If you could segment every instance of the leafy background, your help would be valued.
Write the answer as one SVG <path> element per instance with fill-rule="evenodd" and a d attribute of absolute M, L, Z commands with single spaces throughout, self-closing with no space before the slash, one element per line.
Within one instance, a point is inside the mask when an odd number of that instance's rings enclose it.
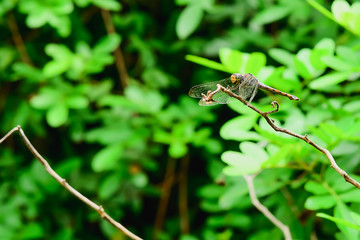
<path fill-rule="evenodd" d="M 330 166 L 324 155 L 303 142 L 275 132 L 257 115 L 238 102 L 232 102 L 229 106 L 201 107 L 186 95 L 191 86 L 228 77 L 233 72 L 251 72 L 262 82 L 298 96 L 302 101 L 296 102 L 260 91 L 254 101 L 255 106 L 268 111 L 272 100 L 280 102 L 280 111 L 271 116 L 278 125 L 301 134 L 308 134 L 309 138 L 331 151 L 340 166 L 359 182 L 360 100 L 360 68 L 360 3 L 353 1 L 280 0 L 276 1 L 250 0 L 219 1 L 209 0 L 142 1 L 88 0 L 0 0 L 0 113 L 1 136 L 19 123 L 34 145 L 60 175 L 86 196 L 103 206 L 108 213 L 144 239 L 221 239 L 282 239 L 282 233 L 251 205 L 247 187 L 241 175 L 260 172 L 255 181 L 256 193 L 264 204 L 284 223 L 290 227 L 294 239 L 360 239 L 360 191 L 343 180 Z M 13 136 L 0 146 L 0 239 L 126 239 L 123 235 L 56 183 L 29 152 L 17 136 Z"/>

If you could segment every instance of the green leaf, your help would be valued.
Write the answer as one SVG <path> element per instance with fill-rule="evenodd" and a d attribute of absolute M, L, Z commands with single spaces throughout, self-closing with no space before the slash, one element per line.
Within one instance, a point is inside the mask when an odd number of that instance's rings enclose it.
<path fill-rule="evenodd" d="M 244 73 L 251 73 L 256 76 L 260 71 L 260 70 L 264 68 L 266 64 L 266 57 L 263 53 L 257 52 L 252 52 L 246 62 L 245 69 Z"/>
<path fill-rule="evenodd" d="M 354 50 L 346 46 L 338 46 L 336 50 L 337 56 L 338 56 L 349 64 L 356 67 L 359 66 L 360 62 L 360 57 L 357 51 Z"/>
<path fill-rule="evenodd" d="M 70 96 L 66 98 L 66 103 L 69 108 L 74 109 L 82 109 L 86 108 L 89 104 L 89 100 L 86 97 L 78 95 L 74 95 L 76 96 Z"/>
<path fill-rule="evenodd" d="M 94 50 L 94 54 L 105 53 L 110 53 L 114 51 L 117 47 L 119 47 L 121 40 L 121 36 L 117 34 L 112 34 L 108 35 L 99 40 L 99 41 L 95 46 L 93 52 Z"/>
<path fill-rule="evenodd" d="M 320 195 L 318 196 L 311 196 L 306 199 L 305 203 L 305 207 L 310 210 L 327 209 L 334 207 L 336 204 L 336 200 L 330 195 Z"/>
<path fill-rule="evenodd" d="M 289 14 L 291 9 L 289 7 L 285 6 L 281 6 L 275 5 L 269 7 L 257 14 L 252 20 L 252 22 L 262 25 L 277 21 L 285 17 Z"/>
<path fill-rule="evenodd" d="M 223 186 L 218 186 L 220 185 L 211 184 L 213 185 L 206 185 L 202 187 L 197 191 L 198 195 L 204 198 L 213 199 L 217 199 L 223 194 L 225 190 Z"/>
<path fill-rule="evenodd" d="M 225 175 L 232 176 L 238 176 L 246 174 L 250 174 L 255 172 L 259 170 L 261 166 L 258 162 L 254 161 L 253 160 L 250 156 L 247 156 L 238 152 L 230 151 L 226 151 L 221 155 L 221 159 L 230 166 L 225 167 L 223 171 Z"/>
<path fill-rule="evenodd" d="M 121 10 L 121 5 L 118 1 L 114 0 L 91 0 L 93 4 L 99 7 L 104 9 L 113 11 L 117 11 Z"/>
<path fill-rule="evenodd" d="M 335 70 L 342 72 L 346 71 L 350 71 L 351 70 L 353 66 L 347 62 L 342 59 L 338 58 L 340 57 L 330 56 L 323 56 L 321 59 L 327 66 Z"/>
<path fill-rule="evenodd" d="M 188 149 L 185 143 L 178 141 L 172 141 L 169 148 L 169 155 L 174 158 L 180 158 L 184 156 L 187 153 Z"/>
<path fill-rule="evenodd" d="M 295 68 L 298 74 L 301 76 L 305 79 L 310 79 L 312 76 L 309 70 L 306 65 L 307 64 L 305 64 L 295 56 L 293 56 L 293 60 Z"/>
<path fill-rule="evenodd" d="M 250 142 L 243 142 L 240 144 L 240 148 L 243 153 L 232 151 L 227 151 L 222 154 L 221 159 L 226 163 L 230 165 L 229 167 L 225 167 L 224 172 L 227 175 L 232 176 L 236 176 L 240 175 L 249 174 L 259 171 L 261 168 L 261 164 L 268 159 L 267 153 L 258 145 Z"/>
<path fill-rule="evenodd" d="M 43 71 L 44 75 L 49 78 L 52 77 L 59 75 L 63 73 L 69 69 L 73 63 L 74 55 L 65 45 L 52 44 L 48 44 L 47 46 L 46 44 L 45 50 L 46 54 L 54 58 L 54 60 L 49 62 L 44 66 Z"/>
<path fill-rule="evenodd" d="M 345 104 L 343 109 L 351 113 L 353 113 L 360 112 L 360 100 L 353 100 L 355 101 L 351 101 L 346 104 Z"/>
<path fill-rule="evenodd" d="M 186 55 L 185 58 L 187 60 L 213 69 L 225 72 L 228 72 L 226 68 L 220 63 L 200 57 L 192 55 Z"/>
<path fill-rule="evenodd" d="M 354 220 L 351 213 L 353 212 L 342 202 L 340 200 L 336 206 L 335 205 L 334 212 L 334 217 L 338 218 L 343 219 L 350 222 L 354 222 Z M 345 226 L 340 224 L 341 225 L 337 225 L 338 227 L 341 231 L 346 237 L 348 239 L 359 239 L 360 232 L 359 231 L 355 231 L 352 227 Z"/>
<path fill-rule="evenodd" d="M 256 133 L 247 131 L 252 128 L 259 116 L 252 114 L 251 115 L 247 115 L 239 116 L 230 120 L 223 125 L 220 130 L 220 133 L 221 137 L 227 140 L 235 140 L 239 141 L 244 140 L 258 140 L 262 138 Z"/>
<path fill-rule="evenodd" d="M 67 16 L 59 16 L 57 20 L 53 20 L 49 21 L 49 24 L 55 28 L 60 36 L 63 37 L 67 37 L 71 32 L 71 21 L 69 17 Z"/>
<path fill-rule="evenodd" d="M 316 216 L 319 217 L 327 219 L 337 224 L 340 224 L 357 230 L 360 231 L 360 226 L 340 218 L 337 218 L 324 213 L 317 213 Z"/>
<path fill-rule="evenodd" d="M 18 62 L 19 63 L 14 63 L 12 66 L 12 68 L 17 79 L 18 78 L 24 78 L 29 82 L 40 82 L 45 81 L 45 78 L 42 72 L 42 69 L 38 69 L 34 67 L 24 63 Z"/>
<path fill-rule="evenodd" d="M 349 202 L 359 203 L 360 201 L 360 192 L 356 190 L 358 189 L 355 189 L 342 193 L 339 195 L 341 200 L 344 202 L 348 203 Z"/>
<path fill-rule="evenodd" d="M 278 62 L 286 66 L 289 66 L 290 68 L 294 68 L 293 59 L 293 55 L 289 52 L 286 50 L 277 48 L 273 48 L 269 50 L 269 55 Z"/>
<path fill-rule="evenodd" d="M 318 78 L 312 81 L 309 85 L 310 88 L 316 90 L 322 90 L 323 88 L 335 85 L 344 81 L 347 80 L 350 75 L 350 73 L 348 72 L 333 72 L 335 73 L 330 73 L 328 74 Z"/>
<path fill-rule="evenodd" d="M 44 231 L 42 227 L 39 223 L 33 222 L 25 225 L 23 231 L 21 235 L 21 239 L 40 239 L 44 237 Z"/>
<path fill-rule="evenodd" d="M 243 61 L 244 57 L 246 60 L 249 56 L 249 54 L 240 52 L 241 51 L 234 50 L 227 48 L 222 48 L 221 50 L 220 48 L 219 54 L 220 60 L 227 70 L 227 72 L 232 73 L 239 73 L 244 71 L 242 71 L 243 65 Z"/>
<path fill-rule="evenodd" d="M 33 108 L 43 110 L 45 110 L 49 108 L 53 105 L 57 103 L 59 99 L 58 95 L 56 91 L 43 91 L 43 92 L 37 95 L 36 95 L 30 99 L 30 104 Z"/>
<path fill-rule="evenodd" d="M 66 122 L 69 114 L 67 106 L 63 103 L 59 102 L 58 104 L 54 105 L 47 111 L 46 118 L 47 121 L 50 126 L 55 128 L 60 126 Z"/>
<path fill-rule="evenodd" d="M 121 163 L 117 162 L 121 159 L 123 151 L 123 150 L 122 146 L 118 144 L 113 144 L 115 145 L 110 145 L 104 148 L 97 153 L 94 157 L 91 163 L 92 169 L 97 172 L 100 172 L 113 169 L 117 167 L 116 165 Z"/>
<path fill-rule="evenodd" d="M 341 0 L 339 1 L 334 1 L 331 7 L 331 8 L 334 18 L 340 22 L 346 22 L 345 16 L 347 15 L 344 13 L 350 12 L 350 6 L 348 2 L 346 1 Z"/>
<path fill-rule="evenodd" d="M 324 185 L 314 181 L 308 181 L 305 185 L 305 190 L 306 190 L 314 194 L 319 195 L 325 194 L 329 193 L 328 189 L 324 187 Z"/>
<path fill-rule="evenodd" d="M 148 183 L 148 179 L 147 175 L 142 172 L 140 172 L 132 176 L 131 181 L 134 185 L 136 187 L 141 188 L 145 187 Z"/>
<path fill-rule="evenodd" d="M 100 183 L 99 190 L 99 197 L 104 200 L 107 199 L 108 199 L 119 189 L 121 181 L 121 176 L 118 174 L 113 174 L 108 176 L 107 176 L 101 184 Z"/>
<path fill-rule="evenodd" d="M 0 65 L 0 70 L 3 70 L 9 66 L 14 59 L 15 55 L 15 51 L 13 49 L 6 47 L 0 47 L 0 60 L 1 58 Z"/>
<path fill-rule="evenodd" d="M 191 4 L 193 5 L 188 5 L 180 14 L 178 19 L 176 23 L 176 31 L 177 35 L 181 40 L 185 39 L 191 35 L 196 29 L 199 25 L 203 17 L 203 10 L 200 4 Z"/>

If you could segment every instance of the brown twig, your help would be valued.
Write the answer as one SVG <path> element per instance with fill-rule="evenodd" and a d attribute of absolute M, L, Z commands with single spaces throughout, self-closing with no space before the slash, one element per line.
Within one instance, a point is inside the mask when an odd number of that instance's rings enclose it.
<path fill-rule="evenodd" d="M 255 189 L 254 186 L 253 181 L 257 174 L 254 174 L 250 175 L 243 175 L 243 176 L 246 181 L 249 190 L 249 194 L 251 199 L 252 204 L 261 212 L 276 226 L 282 231 L 285 238 L 285 240 L 291 240 L 291 234 L 288 226 L 283 224 L 283 223 L 276 218 L 265 206 L 260 203 L 256 195 Z"/>
<path fill-rule="evenodd" d="M 158 233 L 160 232 L 163 225 L 164 220 L 170 196 L 171 190 L 172 185 L 173 187 L 175 175 L 176 159 L 172 158 L 169 158 L 167 165 L 162 188 L 162 192 L 158 207 L 154 225 L 154 230 L 152 239 L 158 239 Z"/>
<path fill-rule="evenodd" d="M 355 180 L 349 176 L 346 172 L 339 167 L 331 154 L 327 149 L 323 148 L 316 144 L 308 138 L 307 134 L 303 136 L 299 134 L 290 131 L 284 128 L 278 127 L 274 124 L 273 120 L 267 116 L 272 113 L 277 112 L 279 108 L 279 104 L 275 101 L 271 103 L 273 107 L 277 106 L 275 110 L 267 112 L 263 112 L 258 109 L 233 92 L 229 89 L 222 86 L 219 83 L 216 90 L 212 92 L 208 92 L 208 95 L 203 96 L 203 100 L 210 103 L 214 101 L 212 98 L 215 94 L 221 90 L 226 93 L 230 96 L 237 99 L 247 106 L 255 111 L 261 115 L 275 131 L 282 132 L 300 139 L 304 141 L 314 147 L 320 151 L 325 154 L 325 155 L 331 163 L 331 167 L 334 169 L 348 182 L 360 189 L 360 183 Z"/>
<path fill-rule="evenodd" d="M 118 222 L 112 218 L 104 211 L 103 207 L 96 204 L 87 198 L 67 183 L 66 180 L 59 175 L 53 170 L 49 164 L 37 151 L 32 145 L 26 136 L 19 124 L 18 126 L 9 131 L 1 140 L 0 138 L 0 144 L 16 131 L 19 131 L 20 136 L 27 147 L 32 153 L 41 163 L 45 168 L 46 171 L 57 181 L 72 194 L 89 206 L 99 213 L 99 215 L 115 227 L 121 231 L 126 235 L 132 239 L 139 240 L 142 239 L 131 232 Z"/>
<path fill-rule="evenodd" d="M 119 45 L 114 51 L 114 53 L 115 61 L 119 76 L 123 89 L 125 89 L 128 84 L 128 76 L 127 72 L 123 55 Z M 114 25 L 111 18 L 110 12 L 107 10 L 101 9 L 101 13 L 106 29 L 108 34 L 111 34 L 116 33 Z"/>
<path fill-rule="evenodd" d="M 10 31 L 11 31 L 13 40 L 18 51 L 22 62 L 32 65 L 32 62 L 28 54 L 23 40 L 18 28 L 18 26 L 16 22 L 16 20 L 12 12 L 8 12 L 7 17 L 7 19 Z"/>
<path fill-rule="evenodd" d="M 189 155 L 185 155 L 181 160 L 180 176 L 179 187 L 179 211 L 180 225 L 181 233 L 183 234 L 187 234 L 190 232 L 189 221 L 188 203 L 187 194 L 188 189 L 187 187 L 188 181 L 188 177 L 187 172 L 188 174 L 189 159 L 190 161 Z"/>

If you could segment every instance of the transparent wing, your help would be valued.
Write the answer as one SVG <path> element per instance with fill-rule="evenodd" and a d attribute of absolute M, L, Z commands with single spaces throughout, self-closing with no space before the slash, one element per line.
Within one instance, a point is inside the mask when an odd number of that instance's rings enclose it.
<path fill-rule="evenodd" d="M 217 84 L 219 84 L 225 87 L 229 86 L 231 90 L 232 91 L 237 94 L 238 94 L 238 84 L 233 84 L 230 78 L 227 78 L 222 80 L 203 84 L 197 85 L 191 88 L 189 92 L 189 96 L 196 98 L 202 98 L 202 94 L 203 94 L 207 95 L 208 91 L 213 91 L 217 89 Z M 220 91 L 213 96 L 213 100 L 216 102 L 211 102 L 207 103 L 201 99 L 199 103 L 199 105 L 206 106 L 210 106 L 218 104 L 224 104 L 228 103 L 229 99 L 230 98 L 228 94 L 226 94 L 221 91 Z"/>
<path fill-rule="evenodd" d="M 246 100 L 247 99 L 251 96 L 251 100 L 255 95 L 257 91 L 258 85 L 258 81 L 253 75 L 249 74 L 244 74 L 244 78 L 243 82 L 239 85 L 239 96 Z"/>
<path fill-rule="evenodd" d="M 230 100 L 231 99 L 229 95 L 221 91 L 214 95 L 212 99 L 215 101 L 209 102 L 205 102 L 202 98 L 199 102 L 199 105 L 204 106 L 211 106 L 219 104 L 227 104 Z"/>

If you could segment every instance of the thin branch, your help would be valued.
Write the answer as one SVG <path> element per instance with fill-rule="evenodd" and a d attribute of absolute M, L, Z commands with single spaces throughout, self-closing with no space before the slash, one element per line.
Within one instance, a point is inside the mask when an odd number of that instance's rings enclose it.
<path fill-rule="evenodd" d="M 249 194 L 251 199 L 252 204 L 261 212 L 276 226 L 282 231 L 285 238 L 285 240 L 290 240 L 292 239 L 290 231 L 288 226 L 283 224 L 283 223 L 276 218 L 265 206 L 260 203 L 256 195 L 255 189 L 254 186 L 253 181 L 256 176 L 256 174 L 251 174 L 253 175 L 243 175 L 243 176 L 246 181 L 249 190 Z"/>
<path fill-rule="evenodd" d="M 28 54 L 23 40 L 18 28 L 18 26 L 16 22 L 16 20 L 12 12 L 9 12 L 7 15 L 7 19 L 10 31 L 11 31 L 13 40 L 18 51 L 22 62 L 32 65 L 32 62 Z"/>
<path fill-rule="evenodd" d="M 162 188 L 162 192 L 159 203 L 156 216 L 155 219 L 153 235 L 152 239 L 158 239 L 158 233 L 160 232 L 163 225 L 166 213 L 169 200 L 171 191 L 171 187 L 173 186 L 175 178 L 176 159 L 172 158 L 169 158 L 167 165 Z"/>
<path fill-rule="evenodd" d="M 119 76 L 123 89 L 125 89 L 128 84 L 128 76 L 127 72 L 123 55 L 120 46 L 115 49 L 114 53 L 115 61 Z M 112 34 L 117 32 L 116 31 L 114 25 L 111 18 L 110 12 L 107 10 L 101 9 L 101 13 L 106 29 L 108 34 Z"/>
<path fill-rule="evenodd" d="M 189 162 L 190 160 L 189 155 L 185 155 L 181 160 L 180 176 L 179 187 L 179 211 L 180 225 L 181 233 L 184 234 L 188 234 L 190 231 L 189 221 L 188 202 L 187 191 L 188 193 L 188 172 Z"/>
<path fill-rule="evenodd" d="M 37 151 L 33 146 L 26 136 L 20 125 L 18 126 L 9 131 L 0 141 L 0 144 L 16 131 L 19 131 L 20 136 L 27 147 L 31 152 L 41 163 L 45 168 L 46 171 L 57 181 L 72 194 L 92 208 L 99 213 L 99 215 L 130 238 L 136 240 L 143 240 L 131 232 L 118 222 L 112 218 L 106 213 L 101 205 L 96 204 L 87 198 L 67 183 L 66 180 L 59 175 L 53 170 L 49 164 Z"/>
<path fill-rule="evenodd" d="M 325 155 L 331 163 L 331 167 L 334 169 L 348 182 L 360 189 L 360 183 L 355 180 L 349 176 L 346 172 L 339 167 L 330 152 L 326 149 L 321 147 L 312 141 L 308 138 L 307 134 L 303 136 L 299 134 L 293 132 L 284 128 L 278 127 L 274 124 L 273 120 L 267 116 L 272 113 L 277 112 L 279 108 L 279 104 L 275 101 L 271 103 L 273 107 L 276 107 L 276 109 L 272 111 L 267 112 L 263 112 L 258 109 L 233 92 L 229 89 L 222 86 L 219 83 L 216 90 L 212 92 L 208 92 L 207 95 L 203 95 L 203 100 L 210 103 L 214 101 L 212 98 L 215 94 L 221 90 L 226 93 L 230 96 L 237 99 L 247 106 L 255 111 L 262 116 L 275 131 L 282 132 L 300 139 L 304 141 L 314 147 L 318 150 L 325 154 Z"/>

